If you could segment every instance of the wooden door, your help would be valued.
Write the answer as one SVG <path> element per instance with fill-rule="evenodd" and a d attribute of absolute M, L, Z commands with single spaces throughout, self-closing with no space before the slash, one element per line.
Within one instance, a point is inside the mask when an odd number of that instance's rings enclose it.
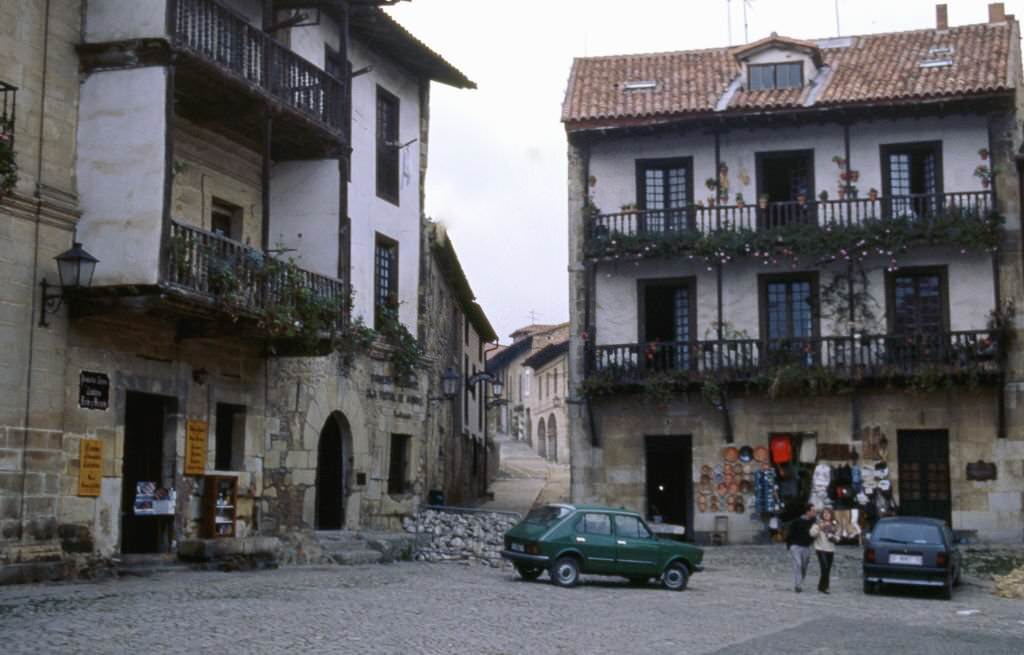
<path fill-rule="evenodd" d="M 915 430 L 898 432 L 899 507 L 901 515 L 928 517 L 942 520 L 951 526 L 951 494 L 948 432 L 944 430 L 922 431 Z"/>

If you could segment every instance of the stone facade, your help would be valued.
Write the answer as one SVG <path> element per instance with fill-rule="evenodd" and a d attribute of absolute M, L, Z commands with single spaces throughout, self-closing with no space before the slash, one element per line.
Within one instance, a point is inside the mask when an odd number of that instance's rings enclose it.
<path fill-rule="evenodd" d="M 0 269 L 8 283 L 0 294 L 0 333 L 6 346 L 0 361 L 0 566 L 53 560 L 53 575 L 127 552 L 174 552 L 179 544 L 207 536 L 210 475 L 235 478 L 235 538 L 285 536 L 314 529 L 363 528 L 397 530 L 445 476 L 462 481 L 464 470 L 444 466 L 440 434 L 432 431 L 438 377 L 430 360 L 399 380 L 391 363 L 396 346 L 378 337 L 367 347 L 295 350 L 295 342 L 268 339 L 259 319 L 231 308 L 203 289 L 209 270 L 185 287 L 167 271 L 171 222 L 197 230 L 208 246 L 190 261 L 228 251 L 259 259 L 281 238 L 295 262 L 318 288 L 344 288 L 350 269 L 374 278 L 374 244 L 338 239 L 348 194 L 337 152 L 307 140 L 303 146 L 318 158 L 272 161 L 262 144 L 242 136 L 245 122 L 260 114 L 208 115 L 201 121 L 174 98 L 175 70 L 158 35 L 168 32 L 162 12 L 150 26 L 144 7 L 119 0 L 97 0 L 84 11 L 80 3 L 6 2 L 0 10 L 0 81 L 18 86 L 16 151 L 21 176 L 15 192 L 0 199 Z M 402 185 L 403 208 L 379 211 L 377 193 L 362 180 L 350 192 L 361 201 L 362 223 L 402 238 L 402 260 L 419 264 L 426 148 L 415 147 L 410 155 L 421 171 Z M 56 283 L 56 255 L 70 248 L 75 230 L 87 249 L 104 248 L 93 288 L 71 297 L 40 326 L 40 279 Z M 426 138 L 429 73 L 407 71 L 400 56 L 387 56 L 379 79 L 404 95 L 403 131 Z M 443 332 L 451 326 L 414 300 L 421 295 L 418 265 L 403 265 L 400 318 L 411 334 Z M 174 494 L 173 516 L 139 518 L 132 509 L 135 493 L 125 480 L 150 481 Z M 322 68 L 324 44 L 346 47 L 333 11 L 319 29 L 297 28 L 296 47 Z M 83 441 L 100 443 L 99 482 L 94 494 L 80 488 Z M 361 137 L 373 141 L 375 88 L 357 88 Z M 94 58 L 112 40 L 155 28 L 159 38 L 112 48 L 140 58 Z M 81 402 L 83 375 L 108 380 L 106 406 Z M 187 474 L 190 434 L 205 428 L 203 475 Z M 218 202 L 231 214 L 230 230 L 216 238 L 212 214 Z M 279 116 L 279 132 L 311 134 L 308 122 Z M 308 170 L 324 176 L 315 193 L 305 193 L 298 183 Z M 357 296 L 372 307 L 375 288 L 358 279 Z M 237 6 L 259 24 L 261 3 L 247 0 Z M 373 170 L 373 148 L 359 150 L 359 171 Z M 474 365 L 483 368 L 480 335 L 474 333 Z M 141 152 L 154 173 L 129 164 Z M 386 57 L 358 45 L 360 58 Z M 444 60 L 430 52 L 435 72 Z M 160 93 L 131 95 L 144 86 Z"/>

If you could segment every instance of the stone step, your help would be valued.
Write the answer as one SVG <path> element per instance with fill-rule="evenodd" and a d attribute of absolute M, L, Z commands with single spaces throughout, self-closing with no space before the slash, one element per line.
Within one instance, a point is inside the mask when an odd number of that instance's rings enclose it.
<path fill-rule="evenodd" d="M 365 548 L 361 549 L 353 549 L 339 550 L 335 551 L 330 554 L 331 558 L 339 565 L 354 565 L 377 564 L 382 562 L 382 554 L 380 551 Z"/>
<path fill-rule="evenodd" d="M 176 554 L 123 554 L 115 566 L 118 576 L 145 576 L 171 572 L 179 572 L 191 570 L 192 565 L 179 559 Z"/>

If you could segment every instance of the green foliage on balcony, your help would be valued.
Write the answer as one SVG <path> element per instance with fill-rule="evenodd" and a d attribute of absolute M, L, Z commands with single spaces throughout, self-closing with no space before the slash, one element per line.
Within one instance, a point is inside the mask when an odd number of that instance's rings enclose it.
<path fill-rule="evenodd" d="M 846 224 L 832 223 L 791 224 L 765 229 L 737 227 L 724 222 L 718 229 L 703 231 L 690 229 L 632 234 L 610 233 L 602 236 L 590 235 L 586 247 L 586 255 L 600 260 L 635 259 L 672 256 L 684 256 L 711 264 L 726 263 L 736 258 L 747 257 L 769 263 L 782 261 L 823 263 L 834 261 L 860 260 L 870 257 L 887 257 L 893 267 L 897 265 L 899 256 L 917 245 L 953 245 L 964 251 L 984 252 L 997 248 L 1004 219 L 996 212 L 982 213 L 966 208 L 950 207 L 935 215 L 925 218 L 904 216 Z M 593 207 L 588 205 L 584 215 L 593 216 Z"/>

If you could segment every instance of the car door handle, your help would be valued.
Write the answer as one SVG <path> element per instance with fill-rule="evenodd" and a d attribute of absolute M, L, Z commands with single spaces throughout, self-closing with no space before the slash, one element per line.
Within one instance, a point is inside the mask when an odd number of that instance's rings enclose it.
<path fill-rule="evenodd" d="M 576 542 L 579 543 L 586 543 L 586 539 L 583 537 L 576 537 Z"/>
<path fill-rule="evenodd" d="M 624 540 L 617 540 L 617 544 L 620 545 L 627 545 L 627 542 Z"/>

